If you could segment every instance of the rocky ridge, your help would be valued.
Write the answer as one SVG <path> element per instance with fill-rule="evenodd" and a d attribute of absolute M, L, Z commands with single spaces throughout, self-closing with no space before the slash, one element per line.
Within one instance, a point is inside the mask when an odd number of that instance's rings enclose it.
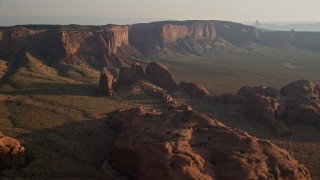
<path fill-rule="evenodd" d="M 225 126 L 217 120 L 208 117 L 198 112 L 190 110 L 184 111 L 170 111 L 161 113 L 150 109 L 138 108 L 127 110 L 121 110 L 113 113 L 108 122 L 113 128 L 119 132 L 119 137 L 114 141 L 111 163 L 116 169 L 131 178 L 136 179 L 224 179 L 311 179 L 309 172 L 306 168 L 291 157 L 287 151 L 279 148 L 268 141 L 258 139 L 249 135 L 245 132 L 237 129 L 230 128 Z"/>
<path fill-rule="evenodd" d="M 256 122 L 262 123 L 264 127 L 268 127 L 271 133 L 278 136 L 283 136 L 292 135 L 292 131 L 285 125 L 301 124 L 306 125 L 311 125 L 314 127 L 319 127 L 320 121 L 320 115 L 319 84 L 315 82 L 304 80 L 299 80 L 282 88 L 280 91 L 272 87 L 256 86 L 245 86 L 239 89 L 237 94 L 220 95 L 216 100 L 225 104 L 237 104 L 243 108 L 243 114 Z"/>
<path fill-rule="evenodd" d="M 258 139 L 241 130 L 227 127 L 218 121 L 193 110 L 191 106 L 179 103 L 171 96 L 169 92 L 183 91 L 194 97 L 209 97 L 209 93 L 202 87 L 190 82 L 183 82 L 178 85 L 174 80 L 172 73 L 165 67 L 159 64 L 152 62 L 147 66 L 145 75 L 141 75 L 142 66 L 136 64 L 129 68 L 124 68 L 127 73 L 120 73 L 121 82 L 127 82 L 121 86 L 136 84 L 147 94 L 167 105 L 167 110 L 162 113 L 154 110 L 141 107 L 127 110 L 120 110 L 110 114 L 107 121 L 119 134 L 113 145 L 111 158 L 102 165 L 108 179 L 125 179 L 129 178 L 138 179 L 311 179 L 309 172 L 304 166 L 291 157 L 287 151 L 279 148 L 270 142 Z M 216 98 L 225 103 L 238 103 L 244 106 L 246 116 L 260 121 L 276 135 L 290 135 L 291 131 L 281 122 L 276 118 L 282 96 L 280 92 L 274 88 L 246 86 L 240 89 L 238 94 L 223 95 Z"/>

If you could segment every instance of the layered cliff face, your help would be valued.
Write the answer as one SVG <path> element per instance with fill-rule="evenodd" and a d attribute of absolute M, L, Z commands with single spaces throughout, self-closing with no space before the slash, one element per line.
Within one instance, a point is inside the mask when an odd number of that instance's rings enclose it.
<path fill-rule="evenodd" d="M 236 44 L 248 41 L 254 42 L 260 39 L 262 35 L 262 33 L 256 28 L 252 26 L 247 26 L 242 24 L 229 22 L 221 21 L 217 21 L 213 24 L 215 24 L 217 35 L 221 38 L 228 41 L 233 44 Z"/>
<path fill-rule="evenodd" d="M 82 71 L 83 67 L 99 70 L 103 67 L 120 67 L 125 66 L 129 67 L 133 63 L 138 62 L 141 57 L 163 52 L 170 52 L 186 54 L 203 55 L 216 51 L 220 47 L 234 47 L 241 48 L 247 44 L 253 43 L 269 47 L 277 47 L 282 45 L 315 50 L 319 50 L 319 33 L 287 32 L 261 32 L 257 28 L 237 23 L 221 21 L 166 21 L 143 24 L 136 24 L 129 26 L 108 25 L 106 26 L 80 26 L 76 25 L 60 26 L 48 26 L 42 25 L 24 26 L 6 27 L 0 28 L 0 59 L 4 59 L 10 62 L 16 62 L 22 54 L 28 53 L 42 62 L 46 65 L 59 69 L 62 66 L 82 66 L 75 71 Z"/>
<path fill-rule="evenodd" d="M 130 43 L 137 48 L 142 51 L 149 49 L 158 47 L 163 48 L 169 43 L 174 43 L 181 39 L 187 38 L 194 41 L 201 40 L 207 40 L 212 41 L 216 39 L 216 30 L 214 24 L 205 21 L 201 22 L 195 22 L 189 21 L 191 22 L 185 21 L 187 22 L 160 22 L 145 24 L 137 24 L 130 27 L 129 33 Z"/>
<path fill-rule="evenodd" d="M 2 29 L 0 35 L 0 57 L 8 57 L 12 55 L 17 54 L 22 51 L 28 51 L 41 58 L 45 61 L 45 64 L 53 64 L 59 61 L 63 61 L 69 63 L 75 63 L 79 64 L 84 62 L 96 68 L 107 65 L 110 66 L 120 66 L 128 64 L 124 60 L 117 57 L 118 49 L 122 47 L 128 46 L 129 42 L 128 35 L 128 26 L 104 26 L 100 27 L 72 26 L 29 26 L 25 27 L 15 27 Z"/>

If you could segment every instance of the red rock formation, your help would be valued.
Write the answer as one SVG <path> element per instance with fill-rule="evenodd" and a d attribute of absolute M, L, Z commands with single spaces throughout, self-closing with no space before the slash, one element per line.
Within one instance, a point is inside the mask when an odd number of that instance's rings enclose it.
<path fill-rule="evenodd" d="M 159 100 L 167 105 L 170 110 L 175 110 L 179 111 L 184 110 L 192 110 L 191 106 L 187 105 L 184 105 L 174 100 L 172 96 L 170 96 L 168 92 L 165 90 L 159 87 L 148 82 L 142 81 L 141 81 L 140 85 L 143 90 L 149 95 L 154 98 Z"/>
<path fill-rule="evenodd" d="M 186 82 L 185 81 L 181 82 L 178 86 L 178 89 L 185 92 L 186 93 L 192 96 L 193 97 L 201 98 L 207 96 L 209 96 L 209 92 L 203 87 L 194 83 L 190 82 Z"/>
<path fill-rule="evenodd" d="M 0 39 L 0 55 L 8 53 L 19 53 L 22 49 L 27 51 L 27 50 L 31 49 L 35 56 L 43 57 L 45 60 L 51 64 L 61 61 L 73 64 L 86 63 L 96 68 L 100 68 L 106 66 L 121 66 L 131 64 L 128 61 L 118 57 L 118 49 L 129 45 L 128 32 L 128 26 L 117 26 L 109 25 L 107 26 L 94 27 L 82 26 L 30 26 L 13 28 L 9 28 L 2 31 L 1 36 L 2 42 Z M 128 55 L 131 52 L 121 52 Z"/>
<path fill-rule="evenodd" d="M 222 21 L 215 21 L 214 24 L 216 28 L 217 36 L 233 44 L 236 44 L 248 41 L 255 42 L 260 40 L 262 35 L 262 34 L 256 27 L 244 25 L 239 23 L 235 23 Z"/>
<path fill-rule="evenodd" d="M 173 43 L 180 39 L 187 38 L 194 40 L 207 40 L 212 41 L 216 39 L 216 32 L 214 24 L 210 22 L 202 21 L 188 21 L 184 22 L 158 22 L 146 24 L 137 24 L 132 26 L 129 31 L 130 43 L 139 49 L 143 51 L 144 48 L 157 47 L 161 47 L 165 46 L 165 44 L 169 43 Z"/>
<path fill-rule="evenodd" d="M 149 63 L 146 69 L 146 78 L 153 83 L 169 91 L 169 92 L 173 92 L 176 91 L 178 86 L 177 85 L 171 72 L 164 66 L 160 64 L 155 62 L 150 62 L 152 63 Z"/>
<path fill-rule="evenodd" d="M 286 86 L 281 89 L 281 93 L 286 97 L 283 104 L 279 111 L 279 116 L 281 120 L 289 124 L 301 123 L 302 124 L 309 124 L 317 127 L 320 123 L 320 101 L 319 97 L 320 93 L 320 87 L 318 83 L 310 81 L 303 80 L 299 80 Z"/>
<path fill-rule="evenodd" d="M 141 88 L 149 95 L 154 98 L 157 99 L 166 104 L 170 104 L 168 103 L 173 100 L 172 96 L 169 95 L 167 91 L 157 86 L 147 82 L 143 81 L 140 84 Z"/>
<path fill-rule="evenodd" d="M 292 135 L 292 131 L 279 121 L 277 119 L 277 111 L 280 105 L 279 99 L 272 98 L 257 94 L 255 94 L 249 99 L 249 103 L 247 109 L 247 114 L 249 117 L 257 122 L 261 122 L 263 126 L 265 126 L 270 129 L 270 132 L 275 135 L 279 136 L 283 136 Z"/>
<path fill-rule="evenodd" d="M 160 113 L 150 109 L 140 108 L 132 109 L 115 112 L 109 122 L 120 133 L 113 146 L 112 153 L 112 165 L 118 170 L 128 175 L 134 179 L 146 180 L 153 179 L 241 179 L 311 179 L 309 172 L 305 167 L 290 156 L 288 152 L 267 141 L 261 140 L 251 136 L 245 132 L 232 128 L 226 127 L 218 121 L 195 111 L 171 112 Z"/>
<path fill-rule="evenodd" d="M 25 164 L 25 148 L 21 146 L 19 141 L 9 137 L 3 136 L 3 135 L 0 131 L 0 168 L 13 168 L 18 167 Z"/>
<path fill-rule="evenodd" d="M 282 123 L 278 116 L 280 107 L 283 101 L 282 97 L 278 90 L 274 88 L 270 87 L 258 86 L 243 86 L 238 92 L 238 94 L 227 94 L 221 95 L 216 97 L 216 101 L 221 102 L 225 104 L 234 104 L 240 106 L 246 117 L 247 117 L 252 121 L 256 122 L 262 126 L 260 127 L 267 128 L 270 133 L 277 136 L 285 136 L 292 135 L 292 131 Z"/>
<path fill-rule="evenodd" d="M 142 66 L 136 63 L 132 65 L 131 68 L 123 67 L 120 70 L 120 72 L 118 82 L 119 85 L 130 85 L 139 80 L 140 79 L 144 78 L 144 71 Z"/>
<path fill-rule="evenodd" d="M 100 75 L 99 86 L 103 93 L 108 96 L 112 96 L 113 94 L 113 83 L 114 83 L 112 74 L 109 72 L 107 68 L 103 68 Z"/>

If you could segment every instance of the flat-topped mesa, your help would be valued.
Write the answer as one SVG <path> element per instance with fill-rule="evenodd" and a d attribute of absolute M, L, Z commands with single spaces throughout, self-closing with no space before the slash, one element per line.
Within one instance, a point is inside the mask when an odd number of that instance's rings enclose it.
<path fill-rule="evenodd" d="M 25 148 L 22 146 L 21 146 L 19 141 L 15 139 L 8 137 L 4 136 L 0 131 L 0 169 L 5 168 L 15 168 L 25 164 Z"/>
<path fill-rule="evenodd" d="M 128 26 L 118 26 L 112 25 L 92 27 L 90 26 L 76 26 L 71 25 L 67 26 L 42 26 L 22 26 L 14 27 L 3 30 L 0 34 L 0 55 L 14 52 L 19 53 L 22 49 L 26 50 L 30 50 L 37 55 L 39 55 L 47 61 L 56 62 L 62 60 L 70 63 L 85 59 L 87 61 L 96 64 L 95 68 L 100 68 L 107 65 L 122 65 L 123 62 L 112 62 L 114 61 L 111 56 L 117 54 L 118 50 L 120 47 L 129 45 Z"/>
<path fill-rule="evenodd" d="M 113 54 L 117 52 L 118 47 L 125 46 L 129 44 L 128 37 L 128 26 L 114 26 L 110 27 L 103 29 L 96 31 L 84 31 L 80 32 L 76 31 L 60 31 L 61 35 L 61 40 L 68 55 L 69 54 L 74 54 L 78 52 L 89 53 L 102 53 L 102 54 L 107 52 L 109 55 Z"/>
<path fill-rule="evenodd" d="M 112 96 L 113 94 L 113 85 L 114 83 L 113 76 L 109 71 L 108 69 L 104 67 L 102 70 L 100 75 L 99 86 L 103 93 L 108 96 Z"/>
<path fill-rule="evenodd" d="M 130 27 L 129 32 L 130 43 L 139 49 L 147 46 L 158 47 L 156 46 L 163 47 L 167 43 L 171 43 L 175 42 L 179 39 L 185 38 L 189 38 L 193 40 L 209 40 L 211 41 L 216 39 L 216 30 L 214 24 L 204 21 L 187 21 L 183 22 L 175 21 L 170 22 L 157 22 L 145 24 L 137 24 Z"/>
<path fill-rule="evenodd" d="M 232 43 L 232 44 L 236 44 L 244 42 L 253 42 L 260 41 L 262 37 L 262 34 L 260 30 L 255 27 L 242 24 L 238 23 L 223 21 L 214 21 L 214 24 L 216 28 L 217 34 L 217 36 Z"/>

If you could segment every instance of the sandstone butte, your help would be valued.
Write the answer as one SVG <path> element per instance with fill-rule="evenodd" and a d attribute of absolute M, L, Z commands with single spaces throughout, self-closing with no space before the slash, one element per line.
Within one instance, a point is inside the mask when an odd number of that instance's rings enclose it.
<path fill-rule="evenodd" d="M 130 68 L 124 67 L 123 66 L 120 70 L 118 82 L 119 85 L 130 85 L 136 82 L 140 79 L 144 78 L 144 70 L 142 66 L 137 63 L 133 63 Z"/>
<path fill-rule="evenodd" d="M 160 64 L 155 62 L 150 62 L 152 63 L 149 63 L 146 69 L 146 78 L 151 82 L 169 91 L 169 92 L 173 92 L 177 90 L 178 88 L 177 84 L 171 72 L 164 66 Z"/>
<path fill-rule="evenodd" d="M 276 146 L 269 141 L 263 140 L 250 136 L 246 132 L 236 129 L 227 127 L 215 119 L 212 119 L 196 111 L 169 111 L 161 113 L 153 110 L 140 107 L 128 110 L 121 110 L 113 113 L 108 122 L 119 134 L 113 145 L 111 162 L 113 167 L 130 178 L 142 180 L 191 179 L 203 180 L 222 179 L 284 179 L 288 180 L 299 179 L 307 180 L 311 179 L 309 172 L 305 167 L 290 156 L 288 152 Z"/>
<path fill-rule="evenodd" d="M 114 83 L 113 79 L 113 75 L 111 74 L 107 68 L 103 68 L 100 75 L 99 86 L 103 93 L 108 96 L 112 96 L 113 92 L 113 83 Z"/>
<path fill-rule="evenodd" d="M 132 64 L 130 68 L 126 67 L 120 68 L 119 77 L 117 81 L 113 79 L 111 73 L 104 67 L 101 72 L 99 86 L 102 91 L 108 96 L 112 96 L 111 92 L 115 91 L 124 86 L 129 86 L 139 81 L 143 82 L 139 84 L 145 92 L 151 96 L 167 104 L 172 105 L 172 108 L 182 108 L 176 101 L 171 101 L 172 98 L 169 93 L 177 91 L 183 91 L 189 94 L 193 97 L 204 97 L 209 96 L 209 92 L 203 87 L 194 83 L 190 82 L 181 82 L 178 86 L 171 71 L 166 68 L 165 66 L 155 62 L 150 62 L 147 66 L 145 72 L 143 67 L 137 63 Z"/>
<path fill-rule="evenodd" d="M 15 139 L 8 137 L 4 136 L 0 131 L 0 169 L 3 168 L 15 168 L 25 164 L 25 148 L 22 146 L 21 146 L 19 141 Z"/>

